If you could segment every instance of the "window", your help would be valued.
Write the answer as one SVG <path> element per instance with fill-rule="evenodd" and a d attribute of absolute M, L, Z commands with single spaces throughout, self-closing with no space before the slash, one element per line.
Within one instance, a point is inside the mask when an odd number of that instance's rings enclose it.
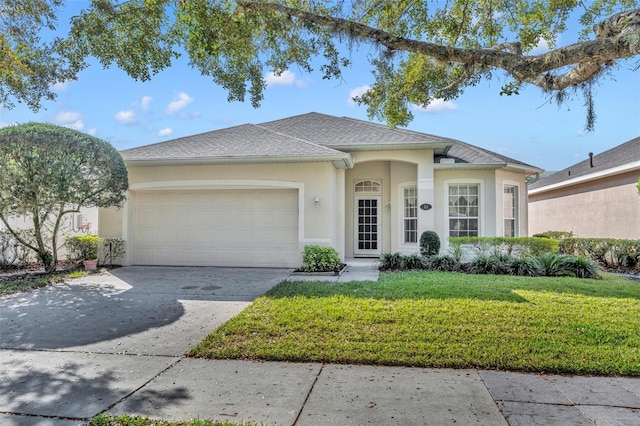
<path fill-rule="evenodd" d="M 408 186 L 403 188 L 403 239 L 404 243 L 417 243 L 417 217 L 418 213 L 417 202 L 417 186 Z"/>
<path fill-rule="evenodd" d="M 464 236 L 479 236 L 479 194 L 480 184 L 453 184 L 448 186 L 448 198 L 449 236 L 455 237 Z"/>
<path fill-rule="evenodd" d="M 518 236 L 518 187 L 514 185 L 504 185 L 503 202 L 504 228 L 504 237 L 514 237 Z"/>
<path fill-rule="evenodd" d="M 355 183 L 354 190 L 356 193 L 360 193 L 364 192 L 369 193 L 380 193 L 382 188 L 380 183 L 376 181 L 368 180 Z"/>

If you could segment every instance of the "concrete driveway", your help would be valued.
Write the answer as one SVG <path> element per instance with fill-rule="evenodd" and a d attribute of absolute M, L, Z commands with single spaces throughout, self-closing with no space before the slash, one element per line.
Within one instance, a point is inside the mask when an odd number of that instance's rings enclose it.
<path fill-rule="evenodd" d="M 0 298 L 0 424 L 18 425 L 27 424 L 83 424 L 73 419 L 90 417 L 108 408 L 136 390 L 179 360 L 181 356 L 214 329 L 240 312 L 257 297 L 290 275 L 291 270 L 277 269 L 163 267 L 124 267 L 105 274 L 90 276 L 26 293 Z M 171 394 L 156 396 L 161 399 L 179 400 L 184 390 L 172 389 Z"/>

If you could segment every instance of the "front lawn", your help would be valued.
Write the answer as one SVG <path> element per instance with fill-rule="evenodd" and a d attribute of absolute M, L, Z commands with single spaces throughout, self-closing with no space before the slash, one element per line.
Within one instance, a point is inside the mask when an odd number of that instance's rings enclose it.
<path fill-rule="evenodd" d="M 640 376 L 640 283 L 609 275 L 602 280 L 457 274 L 441 272 L 382 273 L 379 281 L 342 284 L 283 282 L 257 300 L 239 315 L 211 334 L 190 351 L 190 355 L 195 357 L 392 365 L 428 367 L 479 368 L 561 373 Z"/>

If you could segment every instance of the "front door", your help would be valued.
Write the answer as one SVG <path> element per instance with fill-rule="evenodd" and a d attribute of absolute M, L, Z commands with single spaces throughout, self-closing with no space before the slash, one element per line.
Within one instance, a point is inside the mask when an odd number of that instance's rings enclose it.
<path fill-rule="evenodd" d="M 380 208 L 381 196 L 356 196 L 354 210 L 355 222 L 354 226 L 355 232 L 354 251 L 354 255 L 365 256 L 378 256 L 381 254 L 380 223 L 381 225 L 380 214 L 381 210 Z"/>

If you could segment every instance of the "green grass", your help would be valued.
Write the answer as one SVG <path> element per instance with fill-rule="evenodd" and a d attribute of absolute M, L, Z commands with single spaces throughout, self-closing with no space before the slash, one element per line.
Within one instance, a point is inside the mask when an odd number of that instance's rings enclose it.
<path fill-rule="evenodd" d="M 29 291 L 55 283 L 63 282 L 68 279 L 81 277 L 88 273 L 84 271 L 75 271 L 71 272 L 64 272 L 49 274 L 37 274 L 31 275 L 17 279 L 5 280 L 0 280 L 0 296 L 10 295 L 10 294 Z"/>
<path fill-rule="evenodd" d="M 582 374 L 640 376 L 640 283 L 605 274 L 604 280 L 456 274 L 441 272 L 382 273 L 379 283 L 363 282 L 342 284 L 283 282 L 253 303 L 250 307 L 205 338 L 189 354 L 195 357 L 393 365 L 428 367 L 479 368 Z"/>

